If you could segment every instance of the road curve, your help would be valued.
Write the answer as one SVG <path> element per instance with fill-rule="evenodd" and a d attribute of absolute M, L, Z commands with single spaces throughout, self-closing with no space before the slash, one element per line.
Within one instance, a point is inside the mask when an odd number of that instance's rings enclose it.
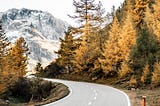
<path fill-rule="evenodd" d="M 119 90 L 108 86 L 97 84 L 82 82 L 67 81 L 63 80 L 49 79 L 44 79 L 46 80 L 63 83 L 64 84 L 69 87 L 70 91 L 70 94 L 66 97 L 62 99 L 52 103 L 43 106 L 131 106 L 129 98 L 125 93 Z"/>

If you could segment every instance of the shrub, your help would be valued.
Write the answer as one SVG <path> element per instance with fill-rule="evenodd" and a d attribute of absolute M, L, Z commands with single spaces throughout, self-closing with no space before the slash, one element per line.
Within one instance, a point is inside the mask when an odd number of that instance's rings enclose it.
<path fill-rule="evenodd" d="M 92 79 L 96 79 L 101 78 L 104 74 L 102 70 L 97 68 L 97 69 L 94 70 L 90 72 L 89 77 Z"/>
<path fill-rule="evenodd" d="M 9 87 L 9 95 L 7 96 L 12 96 L 18 98 L 20 98 L 26 101 L 30 101 L 29 100 L 31 96 L 31 94 L 30 89 L 31 85 L 28 79 L 24 78 L 25 77 L 20 77 L 14 84 L 14 85 Z"/>
<path fill-rule="evenodd" d="M 44 69 L 43 73 L 41 73 L 41 76 L 50 77 L 55 77 L 65 72 L 62 71 L 66 68 L 60 66 L 55 63 L 53 63 L 49 65 Z"/>
<path fill-rule="evenodd" d="M 10 96 L 15 98 L 19 98 L 18 99 L 22 101 L 20 102 L 28 102 L 34 100 L 32 101 L 37 100 L 43 100 L 41 99 L 46 98 L 50 95 L 50 91 L 56 86 L 53 86 L 52 82 L 47 81 L 37 78 L 28 79 L 26 78 L 21 77 L 17 80 L 19 81 L 16 81 L 14 85 L 9 87 L 8 93 L 8 97 Z"/>
<path fill-rule="evenodd" d="M 42 93 L 42 97 L 45 98 L 50 95 L 50 91 L 56 86 L 53 86 L 52 82 L 47 81 L 43 80 L 45 81 L 41 81 L 39 85 L 39 87 Z"/>
<path fill-rule="evenodd" d="M 121 68 L 118 73 L 119 77 L 122 78 L 126 77 L 126 75 L 132 72 L 132 71 L 128 65 L 124 62 L 123 62 L 121 66 Z"/>
<path fill-rule="evenodd" d="M 137 82 L 134 76 L 132 76 L 129 82 L 130 87 L 136 88 L 137 86 Z"/>
<path fill-rule="evenodd" d="M 148 64 L 144 67 L 143 72 L 143 73 L 141 77 L 141 82 L 147 84 L 149 84 L 151 82 L 151 78 L 149 66 Z"/>
<path fill-rule="evenodd" d="M 156 85 L 157 86 L 159 86 L 160 84 L 160 65 L 157 63 L 155 63 L 154 68 L 154 70 L 152 74 L 152 83 Z"/>

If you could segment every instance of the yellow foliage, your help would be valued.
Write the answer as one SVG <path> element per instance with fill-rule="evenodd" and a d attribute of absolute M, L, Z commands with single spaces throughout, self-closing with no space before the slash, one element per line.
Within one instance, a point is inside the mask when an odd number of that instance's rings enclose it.
<path fill-rule="evenodd" d="M 84 69 L 87 62 L 86 63 L 88 56 L 87 55 L 88 49 L 85 42 L 80 45 L 79 50 L 78 48 L 75 52 L 75 61 L 74 62 L 77 68 L 77 71 L 82 71 Z"/>
<path fill-rule="evenodd" d="M 1 93 L 5 92 L 6 88 L 9 86 L 13 85 L 16 80 L 20 77 L 23 77 L 24 76 L 26 72 L 25 71 L 27 63 L 27 53 L 28 49 L 25 46 L 25 42 L 23 38 L 19 38 L 21 39 L 18 39 L 14 47 L 13 46 L 7 55 L 3 57 L 2 62 L 3 60 L 3 67 L 1 67 L 0 76 L 1 77 L 0 80 L 0 89 L 2 90 Z"/>
<path fill-rule="evenodd" d="M 121 70 L 120 68 L 118 75 L 119 73 L 120 78 L 122 78 L 126 77 L 126 75 L 132 72 L 132 71 L 128 65 L 124 62 L 123 62 L 121 66 Z"/>
<path fill-rule="evenodd" d="M 141 82 L 144 83 L 148 81 L 146 80 L 150 80 L 148 78 L 150 70 L 149 69 L 149 65 L 148 64 L 144 67 L 143 72 L 143 73 L 141 77 Z"/>
<path fill-rule="evenodd" d="M 156 62 L 154 66 L 154 70 L 152 74 L 152 83 L 158 85 L 160 85 L 160 64 L 159 64 Z"/>
<path fill-rule="evenodd" d="M 125 61 L 128 61 L 129 60 L 130 50 L 131 50 L 134 45 L 135 47 L 136 41 L 136 31 L 132 24 L 132 23 L 129 13 L 128 16 L 126 18 L 124 25 L 122 29 L 122 31 L 120 35 L 120 39 L 118 43 L 119 43 L 120 47 L 121 58 Z"/>
<path fill-rule="evenodd" d="M 27 56 L 28 48 L 26 47 L 24 38 L 19 38 L 17 41 L 15 46 L 13 47 L 12 48 L 9 54 L 8 58 L 7 58 L 10 63 L 8 67 L 10 67 L 10 70 L 14 71 L 12 72 L 17 72 L 19 76 L 24 76 L 26 74 L 25 69 L 26 71 L 27 61 Z"/>
<path fill-rule="evenodd" d="M 130 86 L 132 87 L 136 87 L 137 85 L 137 81 L 134 76 L 132 76 L 129 82 Z"/>
<path fill-rule="evenodd" d="M 0 94 L 3 94 L 6 90 L 6 84 L 2 83 L 0 83 Z"/>
<path fill-rule="evenodd" d="M 109 38 L 107 42 L 105 44 L 103 56 L 106 58 L 100 60 L 102 64 L 103 71 L 106 73 L 108 72 L 106 71 L 111 71 L 118 61 L 121 60 L 120 53 L 120 48 L 118 42 L 120 35 L 120 28 L 119 23 L 117 17 L 115 17 L 111 26 L 111 29 L 109 33 Z"/>
<path fill-rule="evenodd" d="M 155 36 L 156 36 L 158 41 L 160 42 L 160 23 L 159 19 L 160 15 L 160 2 L 159 1 L 155 1 L 155 4 L 153 6 L 153 11 L 155 12 L 151 12 L 151 9 L 148 7 L 147 7 L 145 20 L 147 24 L 147 25 L 150 29 L 151 32 L 152 30 Z"/>
<path fill-rule="evenodd" d="M 136 43 L 136 31 L 132 24 L 132 22 L 130 16 L 129 14 L 124 21 L 125 22 L 121 30 L 117 19 L 116 17 L 115 17 L 112 24 L 111 29 L 109 33 L 109 38 L 105 45 L 104 52 L 103 56 L 106 58 L 100 60 L 102 64 L 103 68 L 103 70 L 108 71 L 112 70 L 118 62 L 127 61 L 129 60 L 130 51 L 132 48 Z"/>
<path fill-rule="evenodd" d="M 133 20 L 135 25 L 133 25 L 137 28 L 143 28 L 144 27 L 143 24 L 144 24 L 145 10 L 149 2 L 149 0 L 135 0 L 135 4 L 133 12 Z"/>

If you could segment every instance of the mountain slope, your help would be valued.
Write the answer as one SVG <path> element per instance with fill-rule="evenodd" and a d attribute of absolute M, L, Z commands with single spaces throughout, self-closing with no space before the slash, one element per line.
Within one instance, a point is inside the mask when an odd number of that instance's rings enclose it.
<path fill-rule="evenodd" d="M 11 9 L 7 11 L 2 13 L 3 12 L 0 13 L 3 25 L 3 28 L 7 36 L 11 42 L 15 42 L 17 38 L 22 37 L 24 37 L 27 43 L 30 50 L 29 61 L 29 68 L 33 68 L 38 61 L 42 63 L 42 65 L 46 65 L 50 63 L 56 56 L 54 53 L 54 51 L 58 50 L 60 44 L 59 39 L 64 37 L 64 33 L 67 29 L 69 25 L 65 22 L 61 20 L 57 19 L 47 12 L 40 11 L 36 10 L 31 10 L 23 8 L 24 9 Z"/>

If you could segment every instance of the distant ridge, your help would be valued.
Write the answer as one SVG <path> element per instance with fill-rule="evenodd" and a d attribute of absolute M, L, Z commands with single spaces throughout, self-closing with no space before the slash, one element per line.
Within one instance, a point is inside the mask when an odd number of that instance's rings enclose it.
<path fill-rule="evenodd" d="M 30 50 L 29 61 L 29 67 L 33 68 L 37 62 L 41 62 L 44 65 L 46 65 L 50 63 L 56 56 L 53 52 L 59 49 L 60 42 L 59 39 L 64 37 L 64 33 L 67 29 L 69 25 L 65 22 L 52 16 L 50 13 L 41 11 L 39 10 L 32 10 L 24 8 L 20 9 L 18 9 L 12 8 L 14 9 L 10 9 L 5 12 L 0 12 L 0 18 L 2 19 L 3 27 L 4 30 L 7 36 L 11 42 L 15 42 L 16 39 L 20 37 L 24 37 L 27 43 Z"/>

